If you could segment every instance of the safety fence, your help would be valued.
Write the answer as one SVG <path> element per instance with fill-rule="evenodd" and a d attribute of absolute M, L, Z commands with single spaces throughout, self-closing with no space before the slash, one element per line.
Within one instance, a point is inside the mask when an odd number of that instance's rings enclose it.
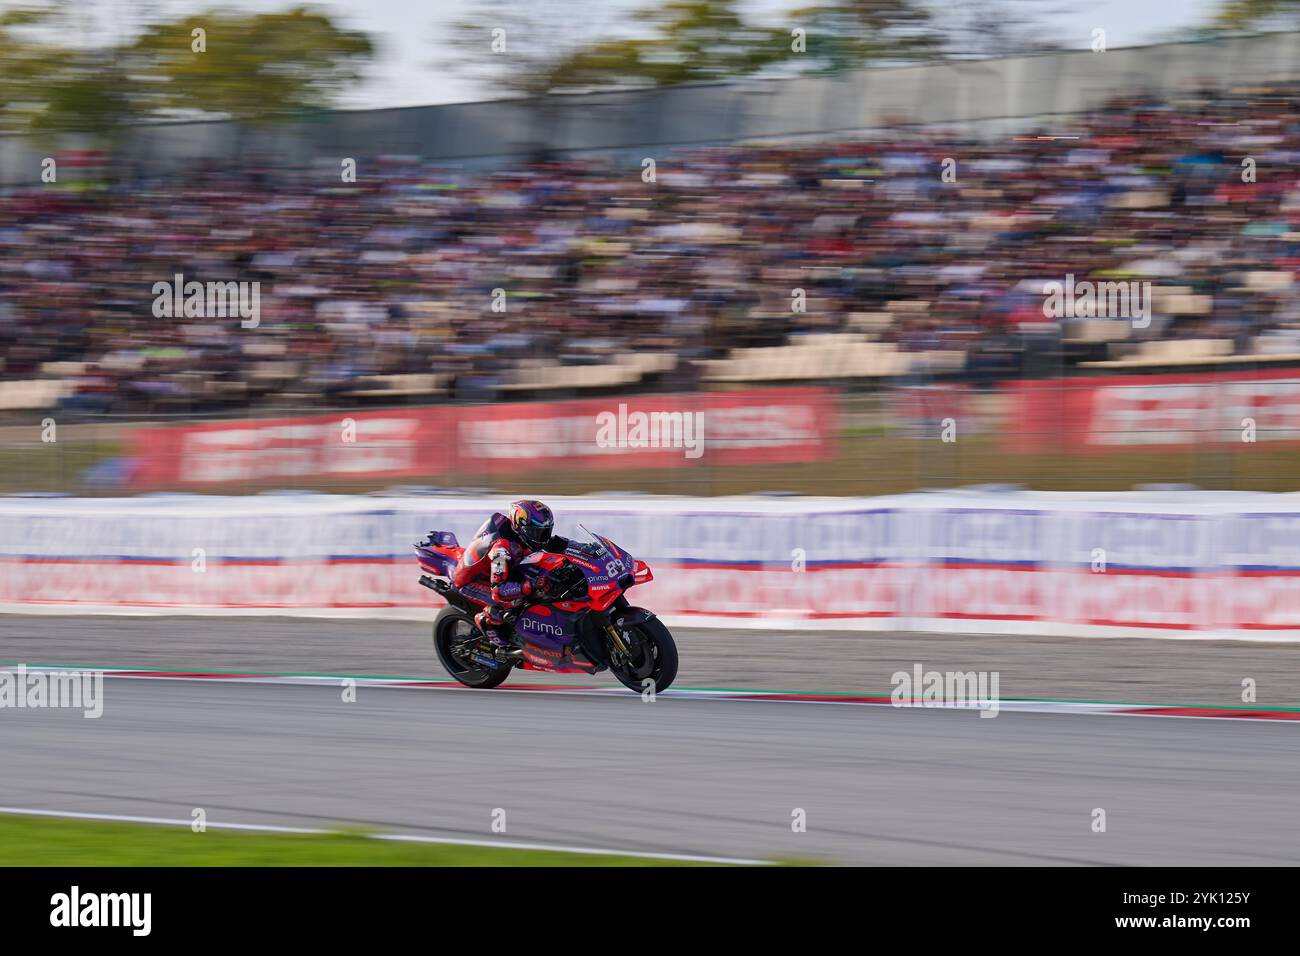
<path fill-rule="evenodd" d="M 561 534 L 582 535 L 581 525 L 609 536 L 653 568 L 655 580 L 634 590 L 630 599 L 675 621 L 703 625 L 1079 635 L 1222 637 L 1295 641 L 1300 633 L 1300 494 L 1193 492 L 1091 494 L 984 491 L 863 498 L 783 498 L 577 497 L 552 499 Z M 305 495 L 230 497 L 171 495 L 117 499 L 0 499 L 0 608 L 21 612 L 263 614 L 431 618 L 438 599 L 420 586 L 411 544 L 432 529 L 454 531 L 464 543 L 487 515 L 507 504 L 501 497 L 389 497 Z"/>

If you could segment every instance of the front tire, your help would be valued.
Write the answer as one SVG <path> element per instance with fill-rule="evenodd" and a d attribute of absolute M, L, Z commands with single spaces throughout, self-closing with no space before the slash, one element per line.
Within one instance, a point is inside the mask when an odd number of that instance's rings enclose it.
<path fill-rule="evenodd" d="M 435 649 L 444 669 L 456 680 L 466 686 L 479 689 L 489 689 L 497 686 L 506 680 L 512 669 L 511 664 L 500 664 L 494 668 L 479 664 L 467 656 L 466 649 L 474 646 L 483 638 L 471 615 L 460 609 L 450 606 L 440 612 L 433 625 L 433 638 Z"/>
<path fill-rule="evenodd" d="M 606 637 L 606 648 L 611 671 L 618 680 L 631 690 L 641 693 L 653 686 L 655 693 L 669 689 L 677 674 L 679 658 L 674 639 L 668 629 L 656 618 L 652 618 L 621 630 L 625 640 L 629 645 L 630 654 L 625 657 L 618 652 L 610 639 Z"/>

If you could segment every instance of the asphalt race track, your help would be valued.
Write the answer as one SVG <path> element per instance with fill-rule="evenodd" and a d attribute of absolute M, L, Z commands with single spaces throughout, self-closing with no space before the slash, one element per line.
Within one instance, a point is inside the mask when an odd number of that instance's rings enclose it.
<path fill-rule="evenodd" d="M 648 704 L 635 695 L 599 696 L 509 691 L 515 679 L 496 691 L 358 685 L 356 702 L 344 702 L 340 686 L 106 679 L 103 717 L 87 721 L 78 710 L 0 710 L 0 806 L 187 820 L 201 806 L 211 822 L 318 827 L 352 824 L 427 836 L 732 857 L 793 858 L 869 864 L 1057 864 L 1292 865 L 1300 863 L 1300 829 L 1294 825 L 1300 790 L 1300 727 L 1293 722 L 1003 713 L 990 720 L 970 711 L 674 697 L 671 691 Z M 0 617 L 0 663 L 267 670 L 438 677 L 424 625 L 258 619 Z M 997 651 L 1014 665 L 1018 651 L 947 637 L 948 655 L 900 636 L 762 637 L 684 632 L 682 686 L 695 686 L 730 654 L 755 664 L 810 638 L 879 649 L 868 670 L 874 676 L 907 648 L 928 666 L 976 666 Z M 1260 674 L 1261 699 L 1298 656 L 1291 647 L 1238 644 L 1212 655 L 1218 644 L 1095 640 L 1087 647 L 1158 656 L 1184 648 L 1207 679 L 1237 683 L 1240 673 Z M 835 690 L 888 693 L 888 670 L 879 681 L 843 677 Z M 1130 656 L 1126 673 L 1133 687 L 1162 686 Z M 797 665 L 783 689 L 813 683 Z M 1092 832 L 1094 807 L 1106 810 L 1106 833 Z M 506 810 L 506 832 L 490 829 L 495 808 Z M 806 811 L 807 831 L 791 831 L 794 809 Z"/>
<path fill-rule="evenodd" d="M 1002 713 L 992 720 L 961 711 L 896 710 L 888 707 L 690 699 L 581 696 L 453 689 L 357 687 L 357 701 L 346 704 L 338 687 L 111 679 L 105 682 L 103 716 L 93 721 L 72 710 L 9 710 L 0 715 L 0 804 L 11 807 L 183 819 L 202 806 L 210 821 L 317 827 L 350 822 L 402 833 L 740 857 L 793 857 L 880 864 L 1300 864 L 1300 830 L 1293 825 L 1300 784 L 1300 736 L 1292 723 Z M 1091 812 L 1099 806 L 1107 813 L 1107 832 L 1093 833 Z M 793 809 L 806 810 L 807 832 L 791 832 Z M 495 808 L 506 810 L 506 834 L 489 829 Z"/>
<path fill-rule="evenodd" d="M 922 663 L 926 669 L 998 671 L 1003 698 L 1088 700 L 1230 707 L 1241 706 L 1242 680 L 1253 679 L 1261 707 L 1300 707 L 1300 644 L 1228 641 L 945 635 L 672 628 L 682 655 L 678 686 L 888 695 L 892 673 Z M 183 669 L 444 678 L 430 642 L 433 608 L 427 622 L 260 617 L 0 615 L 0 665 L 17 663 L 114 668 Z M 547 679 L 517 671 L 505 686 Z M 596 681 L 617 684 L 604 674 Z"/>

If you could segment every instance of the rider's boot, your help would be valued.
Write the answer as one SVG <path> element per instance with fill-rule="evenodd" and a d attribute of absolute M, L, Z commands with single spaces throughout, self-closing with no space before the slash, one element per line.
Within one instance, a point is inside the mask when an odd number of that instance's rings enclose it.
<path fill-rule="evenodd" d="M 487 606 L 475 618 L 475 624 L 496 650 L 498 658 L 513 648 L 514 644 L 508 633 L 508 628 L 497 609 L 493 606 Z"/>

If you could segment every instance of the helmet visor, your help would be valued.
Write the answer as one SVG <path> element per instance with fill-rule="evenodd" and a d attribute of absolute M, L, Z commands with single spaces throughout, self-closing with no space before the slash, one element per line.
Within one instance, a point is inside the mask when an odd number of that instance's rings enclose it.
<path fill-rule="evenodd" d="M 553 524 L 549 523 L 541 525 L 528 521 L 522 523 L 516 529 L 522 541 L 527 545 L 534 548 L 539 548 L 548 542 L 552 535 Z"/>

